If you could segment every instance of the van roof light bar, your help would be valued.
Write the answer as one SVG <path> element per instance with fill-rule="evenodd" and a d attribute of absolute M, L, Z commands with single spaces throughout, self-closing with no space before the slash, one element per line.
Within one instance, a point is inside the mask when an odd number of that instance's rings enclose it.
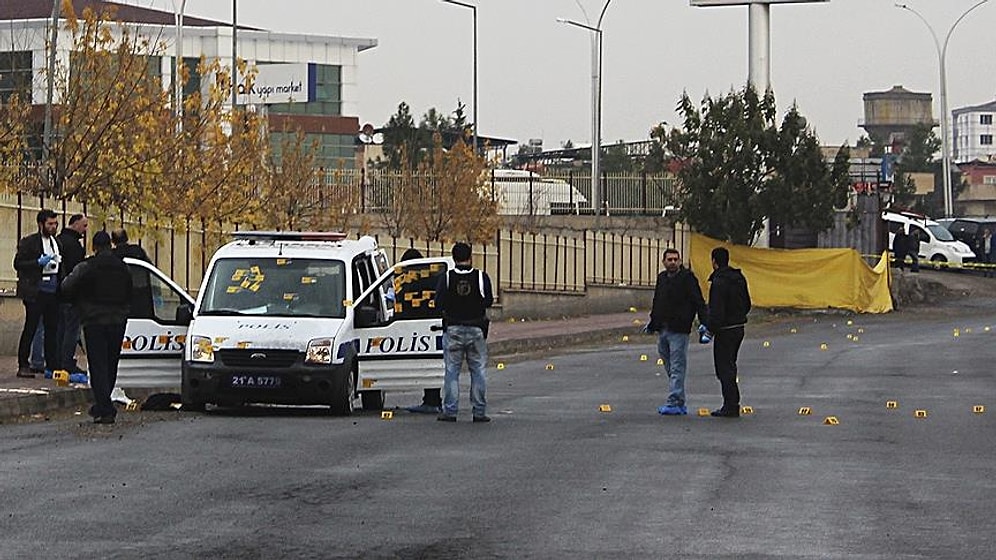
<path fill-rule="evenodd" d="M 342 232 L 332 232 L 328 231 L 322 232 L 280 231 L 237 231 L 232 234 L 234 238 L 238 240 L 269 241 L 341 241 L 346 239 L 347 235 Z"/>

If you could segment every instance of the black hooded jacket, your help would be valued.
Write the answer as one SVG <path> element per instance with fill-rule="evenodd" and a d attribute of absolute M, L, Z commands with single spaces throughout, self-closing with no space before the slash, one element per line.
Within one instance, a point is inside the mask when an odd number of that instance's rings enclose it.
<path fill-rule="evenodd" d="M 707 311 L 704 299 L 697 279 L 691 270 L 681 267 L 672 275 L 665 270 L 658 275 L 656 283 L 648 330 L 655 331 L 666 329 L 671 332 L 690 333 L 693 320 L 697 313 L 700 323 L 705 323 Z"/>
<path fill-rule="evenodd" d="M 746 280 L 739 269 L 724 266 L 714 270 L 709 279 L 711 283 L 707 326 L 713 332 L 728 328 L 743 326 L 747 321 L 747 315 L 751 308 L 751 301 Z"/>

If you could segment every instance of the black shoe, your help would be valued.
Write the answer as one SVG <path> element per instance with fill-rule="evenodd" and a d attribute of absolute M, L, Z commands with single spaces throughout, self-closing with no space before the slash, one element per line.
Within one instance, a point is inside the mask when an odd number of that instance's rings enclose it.
<path fill-rule="evenodd" d="M 112 416 L 99 416 L 94 418 L 93 423 L 96 424 L 114 424 L 116 419 Z"/>
<path fill-rule="evenodd" d="M 710 415 L 713 417 L 736 418 L 740 416 L 739 410 L 728 410 L 720 408 L 711 412 Z"/>
<path fill-rule="evenodd" d="M 441 415 L 437 416 L 437 421 L 446 422 L 455 422 L 457 421 L 457 417 L 452 415 L 443 414 L 439 414 Z"/>
<path fill-rule="evenodd" d="M 35 378 L 35 374 L 29 368 L 23 367 L 19 367 L 17 371 L 16 377 L 23 378 Z"/>
<path fill-rule="evenodd" d="M 473 422 L 477 423 L 478 422 L 486 423 L 491 421 L 491 418 L 485 415 L 480 415 L 482 416 L 474 416 L 473 418 Z"/>

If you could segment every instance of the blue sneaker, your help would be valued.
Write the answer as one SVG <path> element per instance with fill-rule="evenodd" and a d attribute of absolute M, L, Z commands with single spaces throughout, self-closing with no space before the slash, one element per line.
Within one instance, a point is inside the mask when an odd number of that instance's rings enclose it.
<path fill-rule="evenodd" d="M 658 408 L 658 413 L 662 415 L 687 415 L 687 408 L 683 405 L 672 405 L 668 404 L 670 405 L 665 405 Z"/>
<path fill-rule="evenodd" d="M 47 379 L 52 379 L 53 377 L 53 370 L 48 369 L 44 369 L 44 378 Z"/>

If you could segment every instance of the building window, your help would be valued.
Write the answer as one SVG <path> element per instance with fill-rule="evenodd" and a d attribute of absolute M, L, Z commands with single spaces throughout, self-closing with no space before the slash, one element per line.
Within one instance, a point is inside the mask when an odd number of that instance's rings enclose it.
<path fill-rule="evenodd" d="M 980 116 L 980 125 L 992 125 L 993 123 L 993 115 L 991 114 L 983 114 L 981 115 Z"/>
<path fill-rule="evenodd" d="M 983 184 L 986 185 L 996 185 L 996 175 L 987 175 L 983 177 Z"/>
<path fill-rule="evenodd" d="M 993 135 L 989 134 L 983 134 L 985 135 L 980 135 L 980 144 L 983 145 L 992 145 L 993 143 Z"/>
<path fill-rule="evenodd" d="M 7 102 L 13 94 L 17 94 L 22 100 L 31 103 L 32 69 L 32 51 L 16 51 L 14 52 L 0 52 L 0 101 Z"/>

